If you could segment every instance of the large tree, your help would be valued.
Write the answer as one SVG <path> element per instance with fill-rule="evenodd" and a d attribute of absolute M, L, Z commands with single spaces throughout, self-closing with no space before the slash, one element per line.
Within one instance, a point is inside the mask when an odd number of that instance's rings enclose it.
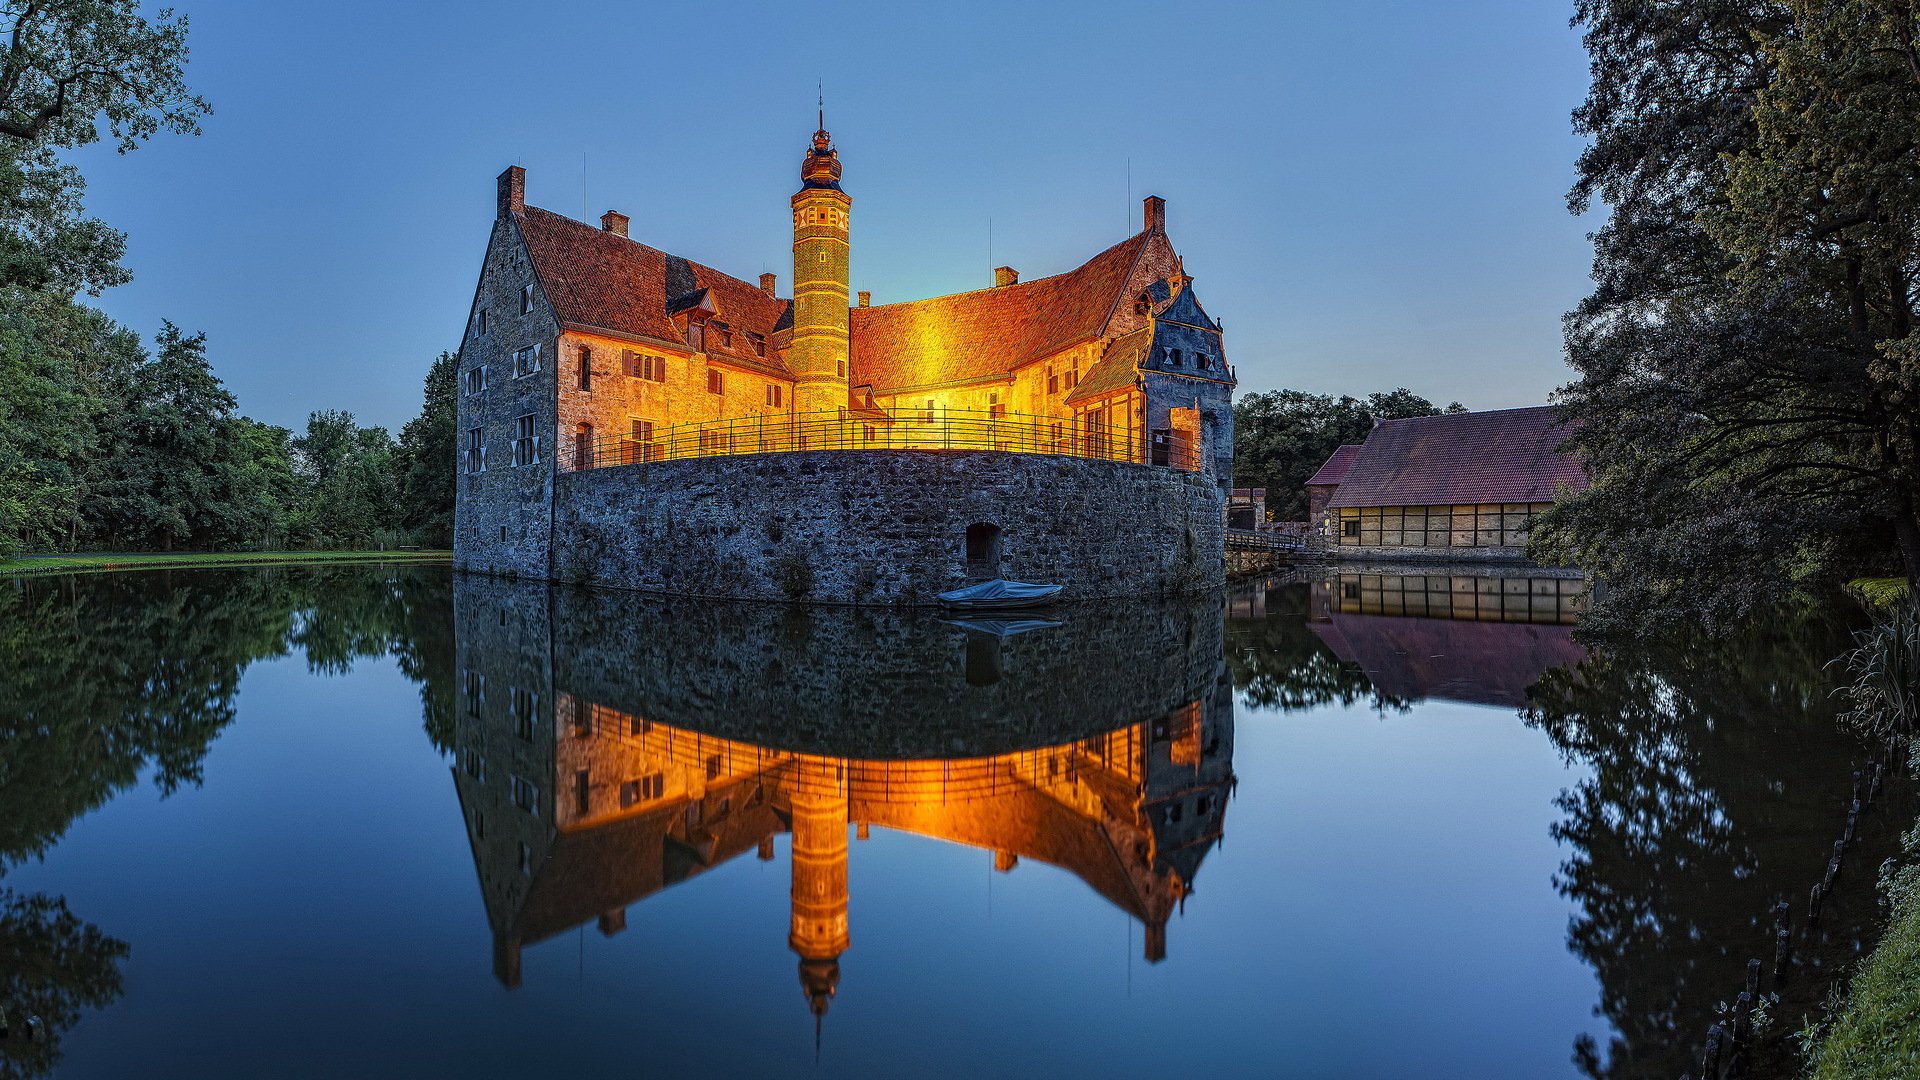
<path fill-rule="evenodd" d="M 423 544 L 443 548 L 452 547 L 455 481 L 457 404 L 456 356 L 444 351 L 431 365 L 426 376 L 422 413 L 402 428 L 399 443 L 400 514 L 402 524 Z"/>
<path fill-rule="evenodd" d="M 1812 2 L 1581 0 L 1577 10 L 1592 60 L 1592 87 L 1575 123 L 1590 139 L 1570 201 L 1577 212 L 1601 199 L 1610 213 L 1595 237 L 1595 291 L 1567 319 L 1568 358 L 1581 376 L 1561 396 L 1595 483 L 1551 512 L 1536 533 L 1540 554 L 1584 565 L 1609 581 L 1614 612 L 1686 612 L 1724 618 L 1755 608 L 1801 582 L 1894 565 L 1920 577 L 1919 367 L 1913 342 L 1916 256 L 1920 251 L 1920 57 L 1915 53 L 1916 10 L 1891 0 Z"/>

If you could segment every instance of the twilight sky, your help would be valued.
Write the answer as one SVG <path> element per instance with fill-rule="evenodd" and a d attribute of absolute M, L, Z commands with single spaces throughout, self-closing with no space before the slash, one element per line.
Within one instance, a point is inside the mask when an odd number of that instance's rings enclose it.
<path fill-rule="evenodd" d="M 853 201 L 853 287 L 884 303 L 986 286 L 1002 262 L 1031 278 L 1066 270 L 1139 229 L 1141 195 L 1167 197 L 1170 234 L 1210 312 L 1222 321 L 1243 392 L 1286 387 L 1353 395 L 1400 386 L 1477 409 L 1536 404 L 1565 381 L 1559 319 L 1587 290 L 1588 227 L 1564 208 L 1578 142 L 1568 120 L 1585 89 L 1586 60 L 1560 0 L 1207 3 L 612 3 L 171 0 L 191 17 L 189 82 L 215 106 L 200 138 L 165 137 L 126 158 L 95 147 L 75 157 L 90 180 L 89 210 L 128 233 L 135 281 L 93 302 L 150 339 L 163 318 L 209 334 L 213 364 L 250 416 L 298 428 L 312 409 L 343 408 L 395 430 L 416 412 L 427 362 L 458 343 L 493 210 L 493 176 L 510 163 L 528 168 L 528 202 L 591 221 L 608 208 L 631 214 L 634 238 L 749 280 L 767 270 L 791 285 L 788 202 L 812 125 L 817 77 Z"/>

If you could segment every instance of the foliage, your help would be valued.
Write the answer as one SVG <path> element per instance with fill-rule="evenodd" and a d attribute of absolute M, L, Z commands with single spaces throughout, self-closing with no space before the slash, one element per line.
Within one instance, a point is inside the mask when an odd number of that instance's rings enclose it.
<path fill-rule="evenodd" d="M 1908 602 L 1876 614 L 1873 626 L 1856 635 L 1854 647 L 1834 661 L 1847 672 L 1850 681 L 1838 691 L 1848 707 L 1839 718 L 1864 736 L 1883 742 L 1913 739 L 1920 731 L 1920 604 Z"/>
<path fill-rule="evenodd" d="M 308 496 L 292 530 L 300 542 L 317 547 L 371 547 L 400 513 L 395 482 L 397 447 L 384 427 L 360 427 L 350 412 L 322 411 L 311 414 L 304 434 L 294 439 L 295 471 Z"/>
<path fill-rule="evenodd" d="M 1360 666 L 1342 661 L 1309 626 L 1309 585 L 1294 583 L 1272 588 L 1256 586 L 1265 592 L 1266 617 L 1257 619 L 1229 618 L 1226 623 L 1227 661 L 1233 684 L 1249 704 L 1261 708 L 1296 712 L 1334 703 L 1351 706 L 1364 700 L 1377 712 L 1405 711 L 1410 703 L 1379 692 Z"/>
<path fill-rule="evenodd" d="M 1238 487 L 1266 487 L 1268 509 L 1274 521 L 1304 521 L 1309 511 L 1305 483 L 1340 445 L 1362 442 L 1376 421 L 1438 414 L 1443 410 L 1403 387 L 1389 392 L 1374 393 L 1363 399 L 1311 394 L 1290 389 L 1241 396 L 1234 405 L 1235 482 Z M 1444 411 L 1461 412 L 1465 408 L 1455 401 Z"/>
<path fill-rule="evenodd" d="M 1576 10 L 1592 60 L 1593 84 L 1575 123 L 1590 139 L 1570 201 L 1577 212 L 1601 198 L 1610 214 L 1595 236 L 1594 291 L 1567 319 L 1568 358 L 1581 377 L 1560 396 L 1594 486 L 1556 506 L 1535 529 L 1536 555 L 1592 569 L 1611 586 L 1605 606 L 1647 615 L 1692 613 L 1725 623 L 1758 610 L 1799 586 L 1855 568 L 1888 567 L 1903 557 L 1908 576 L 1920 574 L 1920 395 L 1912 336 L 1915 260 L 1920 248 L 1920 176 L 1910 165 L 1920 145 L 1920 67 L 1912 63 L 1915 10 L 1889 0 L 1657 3 L 1652 0 L 1581 0 Z"/>
<path fill-rule="evenodd" d="M 1920 1065 L 1920 1026 L 1914 1019 L 1920 1012 L 1920 866 L 1904 865 L 1892 871 L 1884 884 L 1893 908 L 1889 928 L 1852 983 L 1847 1003 L 1838 1011 L 1824 1036 L 1817 1041 L 1812 1058 L 1814 1080 L 1894 1080 L 1913 1076 Z M 1909 859 L 1920 850 L 1920 829 L 1908 836 Z"/>
<path fill-rule="evenodd" d="M 1859 578 L 1847 583 L 1848 590 L 1858 596 L 1871 607 L 1878 608 L 1888 607 L 1900 602 L 1911 595 L 1910 583 L 1902 578 Z"/>
<path fill-rule="evenodd" d="M 454 512 L 457 409 L 456 356 L 444 351 L 431 365 L 426 376 L 422 413 L 402 428 L 398 454 L 401 523 L 423 544 L 447 549 L 452 546 Z"/>

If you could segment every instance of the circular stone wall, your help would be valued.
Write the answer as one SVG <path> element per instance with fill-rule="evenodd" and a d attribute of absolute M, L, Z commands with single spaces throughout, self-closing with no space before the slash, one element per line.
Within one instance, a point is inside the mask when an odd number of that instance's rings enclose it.
<path fill-rule="evenodd" d="M 1223 578 L 1223 508 L 1215 482 L 1201 474 L 1126 463 L 1020 453 L 875 450 L 821 451 L 680 460 L 561 474 L 555 478 L 551 566 L 556 580 L 683 595 L 862 604 L 932 604 L 936 593 L 994 577 L 1064 585 L 1063 599 L 1185 595 L 1219 585 Z"/>

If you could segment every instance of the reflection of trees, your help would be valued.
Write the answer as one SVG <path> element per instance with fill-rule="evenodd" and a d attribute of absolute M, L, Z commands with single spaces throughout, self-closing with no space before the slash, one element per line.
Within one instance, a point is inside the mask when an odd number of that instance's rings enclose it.
<path fill-rule="evenodd" d="M 0 592 L 0 786 L 0 876 L 23 859 L 46 854 L 73 822 L 133 783 L 144 768 L 164 794 L 200 782 L 205 754 L 234 716 L 234 696 L 244 670 L 256 660 L 300 653 L 315 672 L 344 672 L 358 659 L 393 654 L 406 675 L 420 682 L 428 732 L 447 726 L 452 666 L 450 585 L 444 573 L 358 567 L 232 572 L 119 574 L 18 580 Z M 0 891 L 0 1003 L 15 1031 L 0 1044 L 0 1078 L 43 1073 L 58 1057 L 58 1037 L 76 1022 L 82 1008 L 104 1006 L 119 994 L 118 962 L 128 948 L 69 912 L 61 898 Z M 44 1040 L 31 1043 L 20 1026 L 28 1015 L 40 1017 Z"/>
<path fill-rule="evenodd" d="M 1358 665 L 1344 662 L 1309 628 L 1309 587 L 1305 584 L 1291 584 L 1268 589 L 1265 599 L 1266 618 L 1229 618 L 1226 623 L 1227 658 L 1234 685 L 1254 707 L 1300 710 L 1337 702 L 1348 706 L 1366 699 L 1378 710 L 1407 708 L 1407 702 L 1379 693 Z"/>
<path fill-rule="evenodd" d="M 1593 775 L 1558 799 L 1566 816 L 1553 833 L 1569 849 L 1556 883 L 1580 908 L 1569 929 L 1569 948 L 1593 966 L 1601 984 L 1600 1009 L 1618 1032 L 1604 1049 L 1583 1039 L 1576 1056 L 1588 1076 L 1609 1078 L 1678 1076 L 1691 1068 L 1716 1004 L 1739 992 L 1749 957 L 1771 957 L 1771 905 L 1783 897 L 1801 902 L 1804 888 L 1818 877 L 1842 820 L 1841 802 L 1863 750 L 1835 732 L 1830 674 L 1820 665 L 1848 641 L 1843 626 L 1805 614 L 1736 633 L 1598 648 L 1577 670 L 1551 670 L 1534 690 L 1529 722 L 1542 729 L 1569 760 L 1588 766 Z M 1870 902 L 1854 921 L 1836 915 L 1826 928 L 1838 937 L 1857 941 L 1872 917 Z M 1893 840 L 1872 837 L 1855 861 L 1880 858 L 1871 845 Z M 1849 886 L 1871 892 L 1867 874 L 1854 874 Z M 1788 1008 L 1779 1027 L 1797 1027 L 1798 1013 Z M 1875 815 L 1879 823 L 1901 820 L 1901 811 Z"/>
<path fill-rule="evenodd" d="M 58 1061 L 60 1037 L 77 1022 L 83 1009 L 104 1007 L 121 993 L 119 963 L 127 953 L 127 946 L 70 913 L 62 899 L 38 895 L 18 895 L 0 888 L 0 1008 L 11 1031 L 0 1043 L 0 1080 L 46 1075 Z M 36 1018 L 38 1030 L 28 1028 L 28 1017 Z"/>

